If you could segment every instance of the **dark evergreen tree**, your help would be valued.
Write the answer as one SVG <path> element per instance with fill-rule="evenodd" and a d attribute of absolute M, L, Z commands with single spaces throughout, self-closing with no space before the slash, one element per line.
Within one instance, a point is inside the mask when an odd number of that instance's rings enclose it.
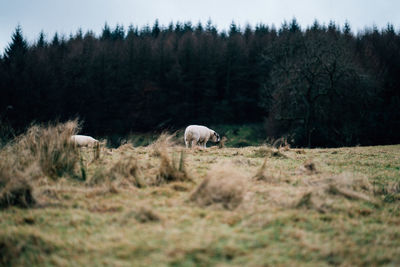
<path fill-rule="evenodd" d="M 39 36 L 36 46 L 40 48 L 44 48 L 47 44 L 46 40 L 45 39 L 45 35 L 43 31 L 41 31 L 39 35 Z"/>
<path fill-rule="evenodd" d="M 105 24 L 102 31 L 101 38 L 103 40 L 110 40 L 111 38 L 111 30 L 107 23 L 105 23 Z"/>
<path fill-rule="evenodd" d="M 10 63 L 15 60 L 23 61 L 23 58 L 28 50 L 28 46 L 27 42 L 24 38 L 22 33 L 22 29 L 20 25 L 18 25 L 15 30 L 11 38 L 12 40 L 11 42 L 5 50 L 4 56 L 6 63 Z"/>
<path fill-rule="evenodd" d="M 156 20 L 154 24 L 152 29 L 152 33 L 153 37 L 157 38 L 161 31 L 160 29 L 158 20 Z"/>

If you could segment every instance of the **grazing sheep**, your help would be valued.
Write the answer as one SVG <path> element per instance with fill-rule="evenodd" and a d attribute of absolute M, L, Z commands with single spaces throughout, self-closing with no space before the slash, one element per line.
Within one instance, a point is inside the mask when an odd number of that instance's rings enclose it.
<path fill-rule="evenodd" d="M 196 125 L 191 125 L 186 128 L 185 132 L 184 137 L 186 148 L 188 148 L 190 143 L 193 149 L 195 145 L 199 145 L 201 147 L 206 148 L 206 144 L 208 140 L 210 140 L 214 142 L 219 142 L 220 138 L 219 134 L 215 132 L 215 131 L 204 126 Z"/>
<path fill-rule="evenodd" d="M 70 138 L 73 143 L 80 147 L 85 146 L 89 147 L 93 147 L 98 144 L 100 142 L 92 137 L 83 135 L 72 135 L 71 138 Z"/>

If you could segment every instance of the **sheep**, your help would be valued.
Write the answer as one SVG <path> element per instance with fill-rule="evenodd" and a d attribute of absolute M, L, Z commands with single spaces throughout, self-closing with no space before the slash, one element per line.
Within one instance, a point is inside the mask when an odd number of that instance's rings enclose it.
<path fill-rule="evenodd" d="M 84 146 L 91 147 L 97 146 L 99 143 L 99 141 L 90 136 L 82 135 L 72 135 L 70 139 L 74 144 L 80 147 Z"/>
<path fill-rule="evenodd" d="M 190 125 L 185 129 L 184 138 L 185 144 L 187 149 L 188 148 L 190 143 L 193 149 L 195 145 L 199 145 L 201 147 L 206 148 L 206 143 L 210 140 L 214 142 L 219 142 L 220 138 L 219 134 L 215 132 L 215 131 L 204 126 L 196 125 Z"/>

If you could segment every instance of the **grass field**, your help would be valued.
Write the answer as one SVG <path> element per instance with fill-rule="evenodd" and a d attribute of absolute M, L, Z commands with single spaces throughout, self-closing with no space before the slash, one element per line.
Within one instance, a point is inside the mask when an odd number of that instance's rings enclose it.
<path fill-rule="evenodd" d="M 188 150 L 179 145 L 173 145 L 166 138 L 146 147 L 134 147 L 128 144 L 115 149 L 102 148 L 100 153 L 88 148 L 81 148 L 74 152 L 79 156 L 72 168 L 62 165 L 63 172 L 53 171 L 41 160 L 34 164 L 20 163 L 21 159 L 8 160 L 12 167 L 0 166 L 0 197 L 3 204 L 0 213 L 0 265 L 67 266 L 109 265 L 116 266 L 224 266 L 315 265 L 319 266 L 334 265 L 352 266 L 357 265 L 400 265 L 400 145 L 327 149 L 276 149 L 266 146 L 238 148 L 224 148 L 212 147 L 205 150 Z M 10 175 L 25 181 L 34 201 L 21 203 L 3 200 L 14 192 L 11 188 Z M 13 150 L 8 147 L 2 149 L 1 160 L 5 161 Z M 52 162 L 62 156 L 52 154 Z M 46 144 L 46 154 L 50 150 Z"/>

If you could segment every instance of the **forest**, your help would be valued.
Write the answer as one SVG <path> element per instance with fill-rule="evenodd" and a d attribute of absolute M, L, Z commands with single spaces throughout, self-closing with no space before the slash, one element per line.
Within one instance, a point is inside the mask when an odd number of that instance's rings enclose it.
<path fill-rule="evenodd" d="M 389 144 L 400 143 L 400 35 L 390 23 L 383 30 L 373 26 L 355 34 L 348 23 L 341 26 L 332 21 L 327 25 L 316 22 L 303 29 L 294 18 L 278 27 L 263 24 L 240 26 L 232 22 L 228 30 L 219 30 L 210 20 L 206 24 L 186 22 L 162 25 L 156 20 L 153 25 L 140 28 L 131 25 L 126 29 L 120 25 L 113 27 L 105 24 L 101 33 L 78 31 L 68 37 L 57 33 L 49 39 L 42 31 L 34 42 L 30 43 L 24 38 L 22 26 L 17 26 L 4 53 L 0 57 L 0 132 L 3 138 L 20 133 L 33 123 L 43 123 L 78 118 L 83 121 L 83 132 L 94 136 L 123 135 L 134 133 L 173 131 L 191 124 L 217 125 L 259 123 L 266 138 L 286 137 L 293 146 L 324 147 Z"/>

